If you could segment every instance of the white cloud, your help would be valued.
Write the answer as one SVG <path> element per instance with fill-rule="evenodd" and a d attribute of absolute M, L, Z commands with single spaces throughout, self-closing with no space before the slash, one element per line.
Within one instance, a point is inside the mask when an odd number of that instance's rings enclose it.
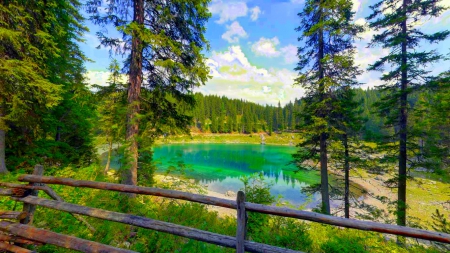
<path fill-rule="evenodd" d="M 223 52 L 217 52 L 213 51 L 211 57 L 207 60 L 207 64 L 210 68 L 210 73 L 213 77 L 206 85 L 199 88 L 199 91 L 205 94 L 213 94 L 224 95 L 231 98 L 242 98 L 256 103 L 276 105 L 280 101 L 283 105 L 304 95 L 304 91 L 299 87 L 294 87 L 293 84 L 297 75 L 295 72 L 285 69 L 272 69 L 259 68 L 251 64 L 243 52 L 240 46 L 232 46 Z"/>
<path fill-rule="evenodd" d="M 106 71 L 100 71 L 88 70 L 85 74 L 84 76 L 86 81 L 89 86 L 94 85 L 107 86 L 108 79 L 111 73 L 112 72 Z M 128 76 L 124 74 L 120 74 L 120 82 L 125 83 L 127 82 L 128 78 Z"/>
<path fill-rule="evenodd" d="M 259 7 L 257 6 L 255 7 L 251 9 L 250 8 L 251 15 L 251 19 L 252 21 L 256 21 L 261 13 L 261 11 Z"/>
<path fill-rule="evenodd" d="M 361 3 L 360 1 L 362 0 L 352 0 L 353 4 L 352 9 L 353 12 L 358 12 L 359 8 L 360 10 Z"/>
<path fill-rule="evenodd" d="M 289 45 L 280 49 L 281 52 L 284 57 L 284 59 L 285 63 L 290 64 L 294 63 L 297 61 L 298 61 L 297 51 L 297 47 L 291 44 L 289 44 Z"/>
<path fill-rule="evenodd" d="M 228 21 L 232 21 L 239 17 L 243 17 L 247 15 L 248 9 L 246 2 L 238 1 L 229 1 L 215 0 L 210 4 L 209 9 L 212 14 L 216 14 L 219 15 L 219 20 L 216 20 L 216 23 L 222 24 Z"/>
<path fill-rule="evenodd" d="M 363 26 L 365 30 L 360 34 L 358 35 L 367 43 L 369 43 L 370 42 L 372 38 L 375 33 L 375 31 L 369 28 L 368 25 L 368 24 L 365 18 L 360 18 L 355 21 L 355 24 Z"/>
<path fill-rule="evenodd" d="M 226 26 L 227 30 L 222 36 L 223 39 L 228 41 L 230 43 L 235 43 L 239 42 L 239 38 L 246 38 L 247 36 L 247 34 L 241 25 L 236 21 L 234 21 L 231 25 L 227 26 L 229 25 Z"/>
<path fill-rule="evenodd" d="M 291 3 L 296 4 L 300 4 L 304 3 L 304 0 L 291 0 Z"/>
<path fill-rule="evenodd" d="M 263 56 L 271 58 L 274 57 L 278 57 L 283 56 L 285 64 L 291 64 L 297 61 L 297 49 L 294 45 L 290 44 L 278 50 L 277 47 L 280 43 L 277 37 L 267 38 L 262 37 L 251 46 L 252 51 L 259 56 Z"/>
<path fill-rule="evenodd" d="M 280 43 L 277 37 L 273 37 L 272 39 L 267 39 L 263 37 L 261 37 L 258 41 L 253 44 L 251 48 L 252 50 L 256 55 L 270 57 L 276 57 L 280 55 L 280 53 L 276 48 L 276 46 Z"/>

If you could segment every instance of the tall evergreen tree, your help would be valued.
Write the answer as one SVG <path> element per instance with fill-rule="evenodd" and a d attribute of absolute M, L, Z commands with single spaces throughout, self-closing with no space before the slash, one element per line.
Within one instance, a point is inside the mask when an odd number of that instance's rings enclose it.
<path fill-rule="evenodd" d="M 124 135 L 122 134 L 125 129 L 123 129 L 126 124 L 125 120 L 126 106 L 126 85 L 122 83 L 121 79 L 120 68 L 118 61 L 114 59 L 110 64 L 109 69 L 110 75 L 108 79 L 108 86 L 94 86 L 98 89 L 97 96 L 100 100 L 97 106 L 97 110 L 99 115 L 98 123 L 99 135 L 101 139 L 100 143 L 106 143 L 108 146 L 107 162 L 104 170 L 105 174 L 110 168 L 110 165 L 113 148 L 113 144 L 123 140 Z"/>
<path fill-rule="evenodd" d="M 206 22 L 210 16 L 207 6 L 210 0 L 169 1 L 163 0 L 151 1 L 147 0 L 97 1 L 88 1 L 89 11 L 94 22 L 103 26 L 113 25 L 122 32 L 122 38 L 110 38 L 103 32 L 98 33 L 101 43 L 112 48 L 128 57 L 125 66 L 125 71 L 129 74 L 127 128 L 127 140 L 130 146 L 131 161 L 123 177 L 122 182 L 128 184 L 136 184 L 139 164 L 139 157 L 150 157 L 148 156 L 139 156 L 139 148 L 149 147 L 156 136 L 170 132 L 177 127 L 187 132 L 187 126 L 191 121 L 191 116 L 185 114 L 185 108 L 195 104 L 191 88 L 206 83 L 208 72 L 203 59 L 202 49 L 209 46 L 204 36 Z M 106 13 L 99 12 L 99 8 L 103 8 L 102 4 L 106 6 Z M 129 19 L 129 10 L 133 10 L 133 18 Z M 145 122 L 145 126 L 140 127 L 139 123 Z"/>
<path fill-rule="evenodd" d="M 0 104 L 0 172 L 6 172 L 5 160 L 5 134 L 8 130 L 16 132 L 8 137 L 11 141 L 8 146 L 11 154 L 18 154 L 21 149 L 22 156 L 15 159 L 29 159 L 26 163 L 40 162 L 45 155 L 49 159 L 55 158 L 54 144 L 49 144 L 47 135 L 52 134 L 59 146 L 74 149 L 75 140 L 79 139 L 80 135 L 73 134 L 70 140 L 64 139 L 65 143 L 61 143 L 60 133 L 57 122 L 58 105 L 70 104 L 68 93 L 76 94 L 83 89 L 84 57 L 76 42 L 81 40 L 82 33 L 87 29 L 82 24 L 83 19 L 79 13 L 80 3 L 76 1 L 62 0 L 49 0 L 45 1 L 2 1 L 0 5 L 0 20 L 2 32 L 0 34 Z M 28 157 L 24 154 L 37 147 L 37 151 Z"/>
<path fill-rule="evenodd" d="M 344 214 L 345 218 L 350 218 L 350 175 L 351 163 L 355 162 L 359 160 L 357 157 L 351 155 L 351 153 L 355 153 L 353 149 L 360 149 L 359 145 L 355 145 L 359 136 L 360 130 L 364 122 L 361 116 L 361 112 L 360 101 L 355 100 L 355 91 L 351 87 L 351 85 L 345 85 L 336 91 L 333 106 L 332 117 L 333 121 L 332 123 L 336 129 L 337 138 L 341 143 L 343 147 L 342 151 L 335 152 L 333 156 L 337 156 L 338 160 L 342 161 L 344 174 Z"/>
<path fill-rule="evenodd" d="M 398 175 L 396 181 L 398 189 L 397 210 L 397 225 L 406 226 L 406 194 L 408 138 L 408 96 L 412 91 L 428 81 L 429 71 L 423 68 L 443 58 L 434 51 L 418 51 L 417 48 L 422 41 L 433 43 L 442 41 L 449 35 L 448 31 L 439 32 L 432 34 L 426 34 L 419 30 L 417 23 L 429 17 L 438 17 L 445 9 L 435 0 L 418 1 L 402 0 L 383 0 L 370 7 L 374 12 L 368 17 L 370 28 L 381 32 L 373 37 L 370 46 L 375 46 L 379 45 L 390 50 L 389 54 L 369 66 L 369 70 L 384 71 L 386 64 L 392 68 L 380 78 L 385 83 L 379 88 L 386 94 L 378 104 L 379 110 L 388 117 L 386 124 L 394 127 L 396 131 L 394 141 L 398 142 Z"/>
<path fill-rule="evenodd" d="M 299 168 L 311 167 L 303 164 L 308 160 L 319 158 L 321 177 L 320 189 L 322 197 L 322 209 L 324 213 L 330 214 L 328 175 L 327 141 L 330 135 L 334 130 L 330 122 L 330 112 L 332 108 L 332 91 L 338 87 L 354 82 L 355 77 L 358 73 L 357 68 L 347 64 L 352 61 L 354 52 L 352 43 L 362 28 L 352 24 L 353 14 L 351 10 L 353 2 L 346 0 L 308 0 L 305 4 L 303 11 L 298 14 L 301 20 L 300 25 L 296 30 L 302 33 L 298 40 L 305 42 L 303 46 L 298 48 L 299 62 L 296 69 L 300 74 L 295 83 L 302 86 L 306 90 L 305 109 L 300 116 L 304 119 L 302 129 L 307 135 L 306 140 L 299 144 L 300 150 L 294 156 Z"/>

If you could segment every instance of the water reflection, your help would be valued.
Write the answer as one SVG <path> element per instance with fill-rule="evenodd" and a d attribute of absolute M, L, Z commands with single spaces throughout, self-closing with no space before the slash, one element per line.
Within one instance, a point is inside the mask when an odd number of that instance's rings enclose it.
<path fill-rule="evenodd" d="M 294 173 L 295 167 L 288 164 L 291 160 L 291 155 L 296 149 L 292 147 L 262 145 L 240 144 L 173 144 L 154 147 L 154 160 L 157 164 L 158 172 L 163 173 L 171 166 L 182 166 L 187 177 L 195 179 L 198 182 L 207 186 L 209 190 L 215 191 L 221 193 L 231 190 L 236 192 L 243 187 L 243 183 L 238 178 L 242 176 L 262 172 L 265 179 L 272 184 L 271 193 L 276 196 L 281 196 L 282 200 L 287 201 L 296 206 L 302 205 L 306 202 L 311 202 L 308 206 L 315 205 L 320 198 L 318 194 L 312 196 L 308 196 L 300 191 L 301 189 L 311 184 L 319 182 L 319 178 L 317 172 L 302 172 Z"/>

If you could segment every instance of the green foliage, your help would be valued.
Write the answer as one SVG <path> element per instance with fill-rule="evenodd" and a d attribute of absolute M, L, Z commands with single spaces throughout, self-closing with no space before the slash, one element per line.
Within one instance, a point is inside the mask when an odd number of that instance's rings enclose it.
<path fill-rule="evenodd" d="M 411 109 L 408 98 L 409 94 L 420 89 L 431 80 L 430 72 L 427 67 L 442 60 L 443 56 L 433 50 L 419 51 L 415 48 L 422 42 L 435 43 L 445 40 L 450 34 L 449 30 L 427 34 L 421 31 L 415 23 L 419 20 L 438 17 L 447 9 L 438 3 L 440 1 L 425 1 L 413 2 L 405 0 L 382 0 L 371 6 L 373 13 L 367 18 L 370 22 L 368 27 L 378 32 L 373 37 L 369 47 L 380 46 L 389 49 L 389 53 L 370 65 L 368 69 L 383 72 L 381 79 L 384 83 L 379 88 L 383 92 L 383 97 L 376 104 L 379 114 L 386 118 L 385 125 L 393 128 L 395 133 L 387 137 L 390 142 L 396 141 L 399 145 L 393 150 L 391 145 L 385 146 L 386 149 L 391 149 L 390 156 L 398 158 L 398 173 L 395 177 L 396 185 L 398 189 L 397 206 L 397 225 L 406 225 L 407 216 L 406 211 L 406 184 L 407 180 L 408 160 L 413 154 L 415 146 L 413 139 L 413 134 L 408 123 L 408 119 Z M 388 72 L 385 67 L 389 66 Z"/>
<path fill-rule="evenodd" d="M 327 158 L 329 145 L 328 140 L 336 139 L 336 135 L 347 131 L 335 125 L 342 120 L 339 116 L 348 113 L 353 113 L 353 109 L 345 111 L 335 111 L 346 107 L 337 105 L 336 100 L 340 101 L 338 92 L 342 89 L 350 90 L 353 86 L 358 85 L 356 78 L 361 72 L 354 62 L 355 47 L 353 43 L 357 36 L 364 28 L 353 23 L 354 14 L 351 10 L 353 5 L 352 1 L 344 0 L 319 1 L 313 0 L 307 0 L 303 10 L 298 15 L 300 19 L 300 26 L 295 30 L 301 33 L 299 40 L 304 42 L 303 46 L 299 47 L 297 53 L 299 61 L 295 69 L 300 74 L 294 82 L 306 90 L 304 109 L 297 116 L 302 118 L 302 123 L 299 127 L 304 135 L 304 141 L 298 144 L 299 152 L 293 155 L 295 162 L 300 169 L 311 166 L 311 160 L 315 163 L 320 152 L 322 207 L 328 215 L 330 211 L 328 180 L 328 163 Z"/>
<path fill-rule="evenodd" d="M 264 204 L 269 205 L 275 202 L 275 198 L 271 195 L 270 190 L 271 184 L 266 182 L 262 173 L 247 176 L 243 176 L 239 179 L 243 182 L 244 186 L 243 190 L 246 196 L 246 201 L 260 204 Z M 260 233 L 260 231 L 264 226 L 268 224 L 269 220 L 269 216 L 259 213 L 254 213 L 250 212 L 248 215 L 248 233 L 250 238 L 252 238 L 256 235 Z"/>
<path fill-rule="evenodd" d="M 259 242 L 306 252 L 316 253 L 335 252 L 373 252 L 377 253 L 392 252 L 404 253 L 411 252 L 438 252 L 436 248 L 412 244 L 407 248 L 400 247 L 392 240 L 387 240 L 379 234 L 351 229 L 340 229 L 332 226 L 309 222 L 302 222 L 295 219 L 264 215 L 267 217 L 263 223 L 249 235 L 249 239 Z M 226 235 L 235 236 L 236 230 L 236 218 L 219 216 L 217 212 L 208 210 L 205 205 L 149 196 L 139 196 L 133 201 L 125 200 L 124 195 L 117 192 L 80 188 L 73 192 L 70 187 L 59 185 L 50 186 L 67 202 L 113 211 L 121 212 L 125 206 L 133 214 Z M 38 207 L 35 214 L 34 221 L 34 226 L 114 246 L 145 253 L 150 252 L 235 252 L 235 249 L 221 247 L 176 236 L 141 228 L 134 228 L 128 225 L 87 217 L 87 221 L 96 228 L 96 232 L 92 233 L 82 224 L 67 213 Z M 104 175 L 102 167 L 93 165 L 85 168 L 79 168 L 67 167 L 62 169 L 46 168 L 45 175 L 60 177 L 67 177 L 82 180 L 89 180 L 109 182 L 117 182 L 116 178 Z M 248 201 L 252 198 L 268 204 L 267 198 L 272 200 L 267 183 L 263 183 L 261 175 L 255 175 L 247 178 Z M 0 210 L 21 210 L 23 205 L 6 197 L 0 197 Z M 70 252 L 65 249 L 50 245 L 38 247 L 38 252 Z M 2 181 L 15 182 L 19 174 L 11 173 L 2 178 Z M 48 197 L 42 192 L 39 197 Z M 24 173 L 23 170 L 16 173 Z"/>
<path fill-rule="evenodd" d="M 47 1 L 11 1 L 0 6 L 2 28 L 0 34 L 1 45 L 0 52 L 3 56 L 0 60 L 0 131 L 7 131 L 6 140 L 6 164 L 11 168 L 25 167 L 38 162 L 48 166 L 63 165 L 70 163 L 81 165 L 88 164 L 94 160 L 92 142 L 90 119 L 92 112 L 90 93 L 85 86 L 83 78 L 85 57 L 79 48 L 78 43 L 86 29 L 82 24 L 83 20 L 79 12 L 80 5 L 79 1 L 59 0 Z M 4 159 L 0 154 L 0 160 Z"/>

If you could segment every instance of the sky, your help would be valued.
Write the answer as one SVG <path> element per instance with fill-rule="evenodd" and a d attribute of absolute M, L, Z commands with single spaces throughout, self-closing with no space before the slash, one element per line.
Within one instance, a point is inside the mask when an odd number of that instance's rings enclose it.
<path fill-rule="evenodd" d="M 213 0 L 208 7 L 212 15 L 207 24 L 206 37 L 210 44 L 210 50 L 204 52 L 211 77 L 204 86 L 199 87 L 194 90 L 206 94 L 213 94 L 246 100 L 262 104 L 275 105 L 279 102 L 283 105 L 303 96 L 304 92 L 300 87 L 294 85 L 294 80 L 298 74 L 294 69 L 298 60 L 296 55 L 297 47 L 301 45 L 298 39 L 301 33 L 294 31 L 299 25 L 300 20 L 297 15 L 304 7 L 304 0 Z M 86 63 L 87 72 L 86 76 L 89 83 L 104 85 L 109 75 L 107 69 L 112 57 L 107 48 L 96 48 L 100 44 L 95 34 L 100 28 L 94 25 L 87 20 L 86 25 L 90 31 L 84 35 L 86 42 L 80 45 L 86 56 L 94 61 Z M 356 49 L 355 62 L 361 69 L 366 70 L 369 64 L 373 63 L 388 52 L 381 48 L 366 48 L 375 31 L 367 30 L 361 35 L 362 39 L 355 43 Z M 450 27 L 450 10 L 446 10 L 439 18 L 423 20 L 420 24 L 422 31 L 428 33 L 443 30 Z M 377 2 L 373 0 L 352 0 L 355 13 L 355 22 L 362 25 L 366 24 L 365 18 L 371 13 L 369 6 Z M 357 78 L 363 88 L 373 87 L 381 84 L 379 72 L 365 72 Z M 450 50 L 450 38 L 445 41 L 434 45 L 425 44 L 421 45 L 421 49 L 428 50 L 436 50 L 442 54 L 448 54 Z M 439 73 L 450 69 L 450 62 L 440 63 L 428 67 L 434 73 Z M 441 4 L 450 8 L 450 0 L 442 0 Z"/>

